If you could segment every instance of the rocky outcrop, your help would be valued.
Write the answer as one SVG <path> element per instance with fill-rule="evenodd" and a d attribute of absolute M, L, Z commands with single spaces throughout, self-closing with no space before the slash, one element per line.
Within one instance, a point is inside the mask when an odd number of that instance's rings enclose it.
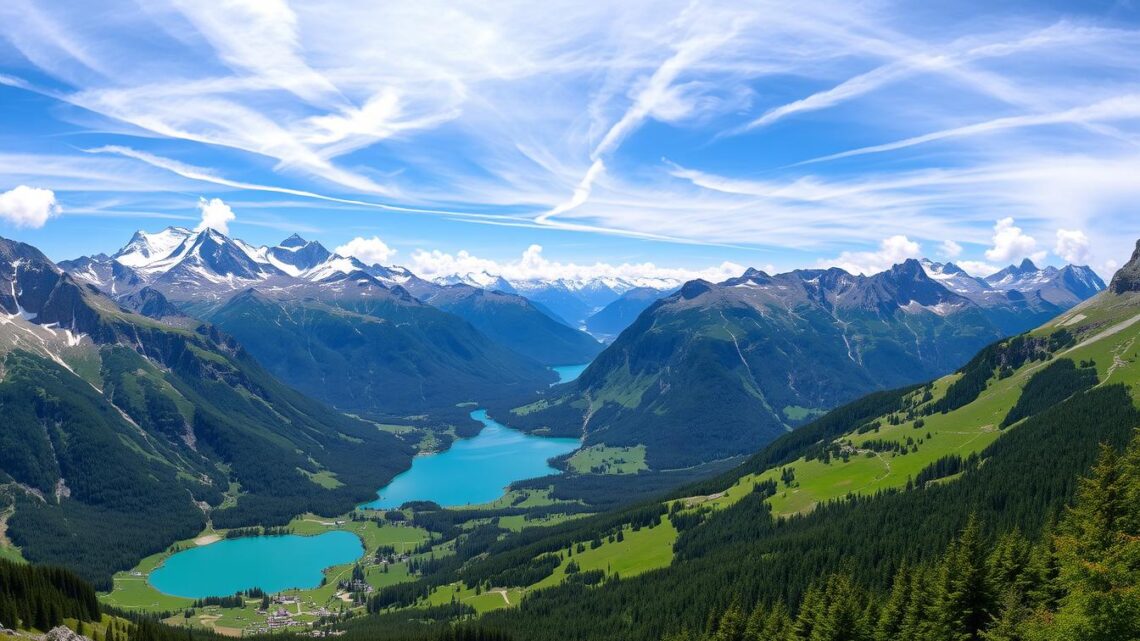
<path fill-rule="evenodd" d="M 88 637 L 80 635 L 65 626 L 57 626 L 49 631 L 42 637 L 44 641 L 91 641 Z"/>
<path fill-rule="evenodd" d="M 1116 294 L 1121 294 L 1129 292 L 1140 292 L 1140 241 L 1138 241 L 1136 248 L 1129 262 L 1116 273 L 1110 284 L 1110 291 Z"/>

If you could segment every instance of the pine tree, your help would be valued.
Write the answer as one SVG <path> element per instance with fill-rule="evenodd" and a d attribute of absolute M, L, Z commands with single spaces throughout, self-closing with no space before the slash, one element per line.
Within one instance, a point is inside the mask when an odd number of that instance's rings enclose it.
<path fill-rule="evenodd" d="M 1076 502 L 1066 515 L 1056 542 L 1061 569 L 1059 581 L 1066 591 L 1057 616 L 1057 637 L 1085 641 L 1103 641 L 1140 638 L 1140 507 L 1134 503 L 1140 499 L 1140 439 L 1134 439 L 1125 456 L 1120 458 L 1111 447 L 1104 446 L 1090 478 L 1081 481 Z"/>
<path fill-rule="evenodd" d="M 980 528 L 976 518 L 972 515 L 959 537 L 950 547 L 942 563 L 936 588 L 931 635 L 932 641 L 976 641 L 991 617 L 991 600 Z"/>
<path fill-rule="evenodd" d="M 933 604 L 931 600 L 936 569 L 924 567 L 917 567 L 912 570 L 909 595 L 897 638 L 902 639 L 925 639 L 929 637 L 930 619 Z"/>
<path fill-rule="evenodd" d="M 893 641 L 898 638 L 903 626 L 912 594 L 913 573 L 908 565 L 904 563 L 896 572 L 890 593 L 880 613 L 873 637 L 877 641 Z"/>
<path fill-rule="evenodd" d="M 805 592 L 792 628 L 791 638 L 797 641 L 810 641 L 818 617 L 823 606 L 821 590 L 814 582 Z"/>
<path fill-rule="evenodd" d="M 711 641 L 744 641 L 745 628 L 747 622 L 743 611 L 738 601 L 734 601 L 721 617 L 717 623 L 715 632 L 711 636 Z"/>
<path fill-rule="evenodd" d="M 1028 591 L 1025 595 L 1026 603 L 1032 609 L 1037 610 L 1056 611 L 1063 594 L 1059 581 L 1060 569 L 1060 562 L 1057 552 L 1053 524 L 1048 524 L 1044 529 L 1041 542 L 1032 547 L 1027 571 L 1030 578 Z"/>
<path fill-rule="evenodd" d="M 1001 537 L 987 560 L 990 585 L 995 593 L 1005 594 L 1011 590 L 1022 596 L 1030 590 L 1033 579 L 1029 571 L 1031 545 L 1016 529 Z"/>
<path fill-rule="evenodd" d="M 864 597 L 849 575 L 845 574 L 837 574 L 829 578 L 820 598 L 817 613 L 811 627 L 809 641 L 859 641 L 866 638 L 865 630 L 862 626 L 865 609 Z"/>
<path fill-rule="evenodd" d="M 758 637 L 759 641 L 787 641 L 791 639 L 791 636 L 793 624 L 791 616 L 786 606 L 781 600 L 773 605 L 766 618 L 760 636 Z"/>
<path fill-rule="evenodd" d="M 986 641 L 1025 641 L 1027 637 L 1027 623 L 1030 613 L 1024 604 L 1024 598 L 1017 590 L 1009 589 L 1004 594 L 1000 611 L 996 619 L 981 636 Z"/>

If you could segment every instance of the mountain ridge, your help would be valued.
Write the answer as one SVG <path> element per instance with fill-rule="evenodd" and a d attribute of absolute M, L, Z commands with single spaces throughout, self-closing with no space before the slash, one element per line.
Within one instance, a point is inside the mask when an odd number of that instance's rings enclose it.
<path fill-rule="evenodd" d="M 678 291 L 649 305 L 580 376 L 572 391 L 519 408 L 499 409 L 500 420 L 519 428 L 585 437 L 587 443 L 626 447 L 646 444 L 651 469 L 681 467 L 750 451 L 802 423 L 804 419 L 869 392 L 919 382 L 956 369 L 981 347 L 1009 334 L 1010 328 L 1022 331 L 1039 324 L 1041 314 L 1061 309 L 1059 305 L 1012 305 L 1004 292 L 998 300 L 953 291 L 937 278 L 944 272 L 912 258 L 875 275 L 855 275 L 838 268 L 799 270 L 773 275 L 754 269 L 719 283 L 700 280 L 686 282 Z M 1043 282 L 1050 285 L 1061 270 L 1053 270 Z M 1027 296 L 1012 289 L 1015 302 Z"/>
<path fill-rule="evenodd" d="M 395 437 L 301 395 L 268 374 L 241 345 L 212 325 L 180 317 L 172 324 L 138 315 L 120 306 L 91 285 L 80 284 L 32 246 L 0 238 L 0 411 L 6 426 L 0 433 L 0 491 L 16 509 L 7 520 L 9 536 L 31 561 L 67 563 L 101 586 L 108 587 L 111 573 L 202 529 L 207 517 L 220 526 L 283 522 L 306 509 L 342 511 L 365 499 L 410 462 L 412 448 Z M 337 482 L 320 486 L 310 476 L 323 473 Z"/>

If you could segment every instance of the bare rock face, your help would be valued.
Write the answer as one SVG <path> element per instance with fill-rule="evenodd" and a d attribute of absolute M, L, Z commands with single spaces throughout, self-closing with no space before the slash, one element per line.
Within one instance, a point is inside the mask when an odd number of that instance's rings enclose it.
<path fill-rule="evenodd" d="M 89 638 L 78 634 L 65 626 L 57 626 L 48 632 L 43 637 L 44 641 L 91 641 Z"/>
<path fill-rule="evenodd" d="M 1138 241 L 1136 248 L 1129 262 L 1116 273 L 1111 282 L 1110 287 L 1110 291 L 1117 294 L 1122 294 L 1128 292 L 1136 292 L 1140 291 L 1140 241 Z"/>

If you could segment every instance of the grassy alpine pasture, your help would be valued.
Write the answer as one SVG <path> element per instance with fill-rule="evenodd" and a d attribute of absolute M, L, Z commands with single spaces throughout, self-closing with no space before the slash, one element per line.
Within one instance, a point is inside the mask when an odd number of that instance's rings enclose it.
<path fill-rule="evenodd" d="M 424 602 L 426 606 L 444 605 L 455 601 L 471 606 L 480 614 L 486 612 L 516 605 L 520 602 L 525 592 L 523 588 L 494 588 L 485 591 L 477 588 L 467 588 L 460 581 L 435 588 Z"/>
<path fill-rule="evenodd" d="M 572 555 L 564 550 L 558 553 L 559 563 L 550 576 L 525 587 L 509 587 L 469 588 L 461 582 L 455 582 L 435 588 L 421 605 L 443 605 L 455 601 L 470 605 L 480 613 L 517 605 L 528 592 L 557 585 L 568 579 L 567 569 L 572 561 L 577 564 L 580 572 L 600 570 L 608 577 L 630 577 L 670 565 L 673 557 L 673 546 L 678 533 L 669 520 L 664 518 L 654 527 L 644 527 L 634 530 L 627 526 L 622 531 L 622 540 L 603 538 L 599 547 L 591 547 L 590 540 L 574 543 Z M 586 549 L 577 552 L 579 543 Z"/>
<path fill-rule="evenodd" d="M 528 588 L 538 589 L 559 584 L 567 578 L 566 570 L 572 560 L 578 565 L 579 571 L 602 570 L 609 577 L 615 576 L 627 578 L 670 565 L 673 557 L 673 545 L 677 537 L 677 531 L 668 519 L 663 519 L 655 527 L 643 527 L 635 531 L 628 526 L 622 529 L 622 541 L 603 539 L 599 547 L 591 549 L 589 543 L 585 541 L 586 549 L 580 552 L 575 550 L 573 554 L 560 553 L 561 562 L 552 575 Z"/>
<path fill-rule="evenodd" d="M 7 519 L 11 516 L 14 511 L 13 506 L 0 510 L 0 559 L 17 562 L 25 562 L 19 549 L 13 545 L 6 535 L 7 529 Z"/>
<path fill-rule="evenodd" d="M 555 514 L 545 515 L 528 518 L 528 515 L 515 515 L 499 517 L 498 522 L 499 527 L 516 532 L 520 531 L 525 528 L 534 527 L 547 527 L 557 525 L 561 523 L 580 518 L 591 516 L 591 513 L 580 513 L 568 514 L 559 513 Z"/>
<path fill-rule="evenodd" d="M 1123 383 L 1131 387 L 1133 397 L 1140 404 L 1140 371 L 1140 315 L 1136 315 L 1136 294 L 1121 297 L 1099 298 L 1081 305 L 1060 318 L 1030 333 L 1033 337 L 1046 338 L 1063 328 L 1075 336 L 1074 344 L 1056 351 L 1049 361 L 1030 361 L 1003 379 L 995 373 L 977 399 L 953 411 L 922 416 L 893 425 L 883 416 L 877 429 L 861 434 L 850 432 L 832 441 L 847 455 L 831 457 L 829 461 L 799 459 L 784 466 L 745 476 L 727 490 L 713 495 L 686 499 L 689 506 L 726 507 L 748 494 L 756 483 L 775 480 L 779 489 L 769 500 L 774 516 L 808 512 L 819 504 L 852 494 L 869 495 L 881 490 L 902 488 L 922 470 L 945 456 L 978 454 L 1000 437 L 1002 420 L 1016 404 L 1027 381 L 1055 360 L 1065 358 L 1095 367 L 1099 384 Z M 918 406 L 937 402 L 962 375 L 957 373 L 936 380 L 930 388 L 931 398 Z M 906 448 L 899 451 L 884 450 L 883 445 L 895 443 Z M 920 389 L 911 394 L 919 402 L 924 390 Z M 786 469 L 795 477 L 785 483 Z M 1017 429 L 1016 423 L 1005 429 Z"/>
<path fill-rule="evenodd" d="M 572 471 L 583 474 L 591 473 L 612 474 L 635 474 L 642 470 L 648 469 L 645 459 L 646 450 L 644 445 L 640 445 L 628 447 L 618 447 L 602 445 L 595 445 L 578 450 L 568 459 L 567 464 Z"/>

